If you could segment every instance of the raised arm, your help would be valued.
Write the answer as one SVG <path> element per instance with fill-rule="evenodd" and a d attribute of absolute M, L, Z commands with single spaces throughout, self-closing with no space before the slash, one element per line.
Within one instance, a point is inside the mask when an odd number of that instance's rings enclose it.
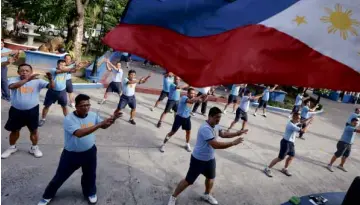
<path fill-rule="evenodd" d="M 222 138 L 231 138 L 235 137 L 240 136 L 243 134 L 247 134 L 248 130 L 246 129 L 247 130 L 242 130 L 235 132 L 229 132 L 221 130 L 219 133 L 219 136 Z"/>
<path fill-rule="evenodd" d="M 310 112 L 314 112 L 318 107 L 318 105 L 314 106 L 313 108 L 309 109 Z"/>
<path fill-rule="evenodd" d="M 148 73 L 150 74 L 146 77 L 142 77 L 138 82 L 140 84 L 146 83 L 149 78 L 151 77 L 152 73 Z"/>
<path fill-rule="evenodd" d="M 6 66 L 10 64 L 15 62 L 15 59 L 13 57 L 9 57 L 7 61 L 3 62 L 1 62 L 1 66 Z"/>
<path fill-rule="evenodd" d="M 55 87 L 55 83 L 53 79 L 52 74 L 49 72 L 47 72 L 46 75 L 46 77 L 49 81 L 48 88 L 52 88 L 51 89 Z"/>
<path fill-rule="evenodd" d="M 273 92 L 278 86 L 279 85 L 276 85 L 272 88 L 271 88 L 269 92 Z"/>
<path fill-rule="evenodd" d="M 195 97 L 191 99 L 187 99 L 186 102 L 187 103 L 195 103 L 201 100 L 201 98 L 205 97 L 206 95 L 207 94 L 202 94 L 204 95 L 201 95 L 197 97 Z"/>

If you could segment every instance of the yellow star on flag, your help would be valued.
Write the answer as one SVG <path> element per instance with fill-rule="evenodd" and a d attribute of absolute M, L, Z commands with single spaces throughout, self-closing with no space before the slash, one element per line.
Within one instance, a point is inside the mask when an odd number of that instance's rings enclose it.
<path fill-rule="evenodd" d="M 296 16 L 296 17 L 293 21 L 297 23 L 297 26 L 300 26 L 302 24 L 307 24 L 307 22 L 305 18 L 305 16 Z"/>

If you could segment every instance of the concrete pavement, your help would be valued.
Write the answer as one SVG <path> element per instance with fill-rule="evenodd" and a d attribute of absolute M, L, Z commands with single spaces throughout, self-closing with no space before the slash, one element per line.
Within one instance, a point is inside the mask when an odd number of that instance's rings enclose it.
<path fill-rule="evenodd" d="M 300 196 L 313 193 L 326 192 L 346 191 L 354 178 L 360 171 L 360 140 L 356 138 L 351 156 L 346 165 L 349 171 L 345 173 L 337 169 L 332 174 L 324 168 L 335 150 L 336 143 L 340 136 L 345 122 L 353 107 L 349 105 L 337 104 L 323 100 L 327 113 L 321 116 L 317 116 L 305 137 L 306 141 L 296 140 L 296 158 L 290 168 L 293 174 L 290 178 L 277 171 L 282 168 L 283 164 L 276 165 L 273 178 L 269 178 L 262 173 L 262 169 L 278 154 L 280 141 L 287 121 L 287 115 L 269 113 L 267 118 L 249 115 L 249 132 L 243 144 L 229 149 L 216 151 L 217 167 L 217 176 L 214 188 L 214 195 L 218 200 L 220 204 L 229 205 L 237 204 L 242 205 L 276 205 L 285 202 L 292 196 Z M 161 129 L 154 127 L 165 105 L 165 100 L 153 113 L 149 109 L 158 97 L 153 95 L 137 94 L 138 107 L 135 126 L 128 123 L 129 109 L 125 110 L 124 116 L 108 129 L 97 131 L 98 163 L 97 173 L 98 205 L 162 205 L 167 203 L 169 197 L 176 185 L 186 174 L 189 164 L 190 154 L 183 149 L 184 141 L 184 132 L 180 129 L 167 145 L 165 153 L 160 153 L 158 147 L 169 130 L 173 121 L 173 115 L 168 115 Z M 7 205 L 37 204 L 41 197 L 45 188 L 55 173 L 63 145 L 62 111 L 58 105 L 53 105 L 49 113 L 46 124 L 40 130 L 40 147 L 44 154 L 43 158 L 37 159 L 27 153 L 30 146 L 27 130 L 23 129 L 18 145 L 19 151 L 7 159 L 1 161 L 2 166 L 1 203 Z M 62 186 L 51 204 L 56 205 L 70 204 L 77 205 L 87 204 L 82 196 L 80 183 L 81 175 L 81 170 L 77 170 Z M 96 102 L 102 98 L 104 89 L 80 91 L 92 97 L 92 109 L 99 112 L 102 117 L 110 116 L 119 101 L 117 96 L 111 95 L 109 103 L 99 106 Z M 178 204 L 194 205 L 207 204 L 199 199 L 204 190 L 204 177 L 201 176 L 192 187 L 188 189 L 179 197 Z M 2 135 L 1 146 L 3 152 L 8 146 L 8 132 L 3 129 L 8 115 L 9 103 L 2 101 Z M 192 118 L 193 129 L 191 143 L 194 147 L 198 127 L 204 122 L 205 118 L 199 114 Z M 227 128 L 234 117 L 234 114 L 227 114 L 222 117 L 220 125 Z M 223 104 L 209 103 L 209 107 L 216 105 L 223 109 Z M 234 129 L 239 129 L 241 124 L 237 124 Z M 42 91 L 42 100 L 46 92 Z"/>

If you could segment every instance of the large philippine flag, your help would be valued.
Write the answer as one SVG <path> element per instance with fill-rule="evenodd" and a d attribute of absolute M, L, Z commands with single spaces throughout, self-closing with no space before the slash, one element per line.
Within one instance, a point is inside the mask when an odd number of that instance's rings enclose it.
<path fill-rule="evenodd" d="M 219 0 L 129 0 L 122 22 L 105 36 L 104 43 L 116 50 L 129 52 L 155 62 L 178 75 L 191 85 L 199 87 L 211 85 L 239 83 L 256 83 L 290 85 L 350 91 L 360 91 L 360 0 Z"/>

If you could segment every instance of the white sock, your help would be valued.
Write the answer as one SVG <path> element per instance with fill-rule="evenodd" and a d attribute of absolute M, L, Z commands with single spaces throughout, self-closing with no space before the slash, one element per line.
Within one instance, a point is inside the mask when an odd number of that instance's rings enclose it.
<path fill-rule="evenodd" d="M 31 149 L 34 149 L 38 147 L 37 145 L 33 145 L 32 144 Z"/>
<path fill-rule="evenodd" d="M 43 121 L 46 121 L 46 118 L 42 118 Z"/>
<path fill-rule="evenodd" d="M 10 145 L 10 147 L 8 148 L 15 149 L 16 147 L 16 145 Z"/>

